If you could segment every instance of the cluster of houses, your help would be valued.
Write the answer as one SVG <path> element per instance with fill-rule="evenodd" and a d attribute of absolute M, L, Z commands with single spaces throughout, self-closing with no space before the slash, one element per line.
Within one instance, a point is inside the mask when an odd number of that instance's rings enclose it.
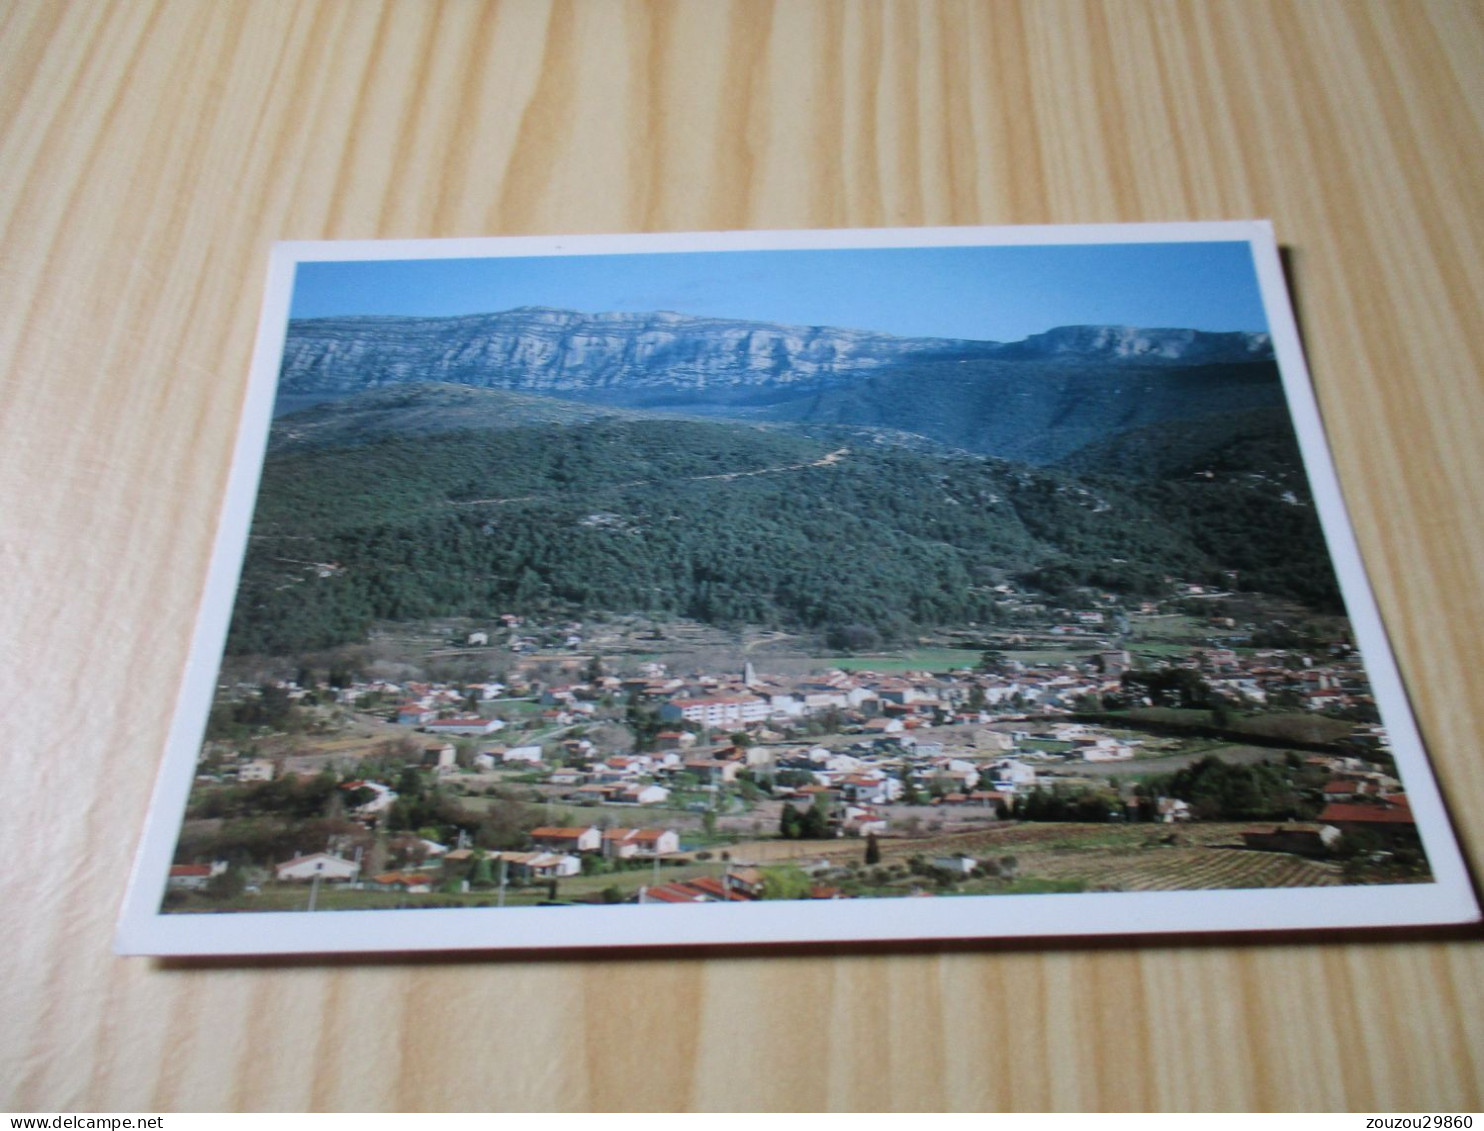
<path fill-rule="evenodd" d="M 1129 651 L 1104 647 L 1077 663 L 1029 667 L 1007 657 L 992 671 L 916 672 L 818 671 L 798 676 L 760 675 L 749 662 L 741 673 L 674 674 L 661 663 L 640 664 L 629 677 L 609 675 L 580 655 L 562 660 L 562 676 L 543 682 L 518 669 L 500 679 L 456 684 L 370 680 L 334 690 L 344 705 L 381 704 L 388 720 L 423 732 L 422 765 L 439 776 L 515 767 L 572 804 L 640 807 L 672 804 L 678 790 L 723 790 L 744 775 L 769 786 L 771 795 L 802 808 L 825 798 L 833 831 L 863 836 L 888 830 L 885 807 L 910 803 L 1005 812 L 1054 773 L 1065 781 L 1068 764 L 1116 763 L 1138 758 L 1140 742 L 1067 717 L 1090 701 L 1129 694 L 1123 678 L 1135 665 Z M 1213 690 L 1240 702 L 1296 704 L 1313 711 L 1371 706 L 1370 690 L 1357 655 L 1341 647 L 1324 654 L 1200 647 L 1174 666 L 1192 670 Z M 1337 765 L 1325 793 L 1324 828 L 1406 826 L 1411 818 L 1398 782 L 1373 780 L 1374 765 L 1357 759 L 1354 766 Z M 563 739 L 559 728 L 620 717 L 636 701 L 656 707 L 663 728 L 641 753 L 600 749 L 580 731 Z M 390 784 L 368 779 L 344 784 L 348 814 L 366 822 L 380 821 L 398 798 Z M 555 844 L 533 844 L 530 859 L 505 861 L 532 877 L 568 874 L 575 854 Z M 541 711 L 528 719 L 546 738 L 491 715 L 495 699 L 536 698 Z M 1121 612 L 1087 610 L 1065 614 L 1067 633 L 1099 633 Z M 270 781 L 277 771 L 269 759 L 242 756 L 234 766 L 238 781 Z M 1384 751 L 1387 739 L 1381 727 L 1360 727 L 1353 743 Z M 1188 820 L 1188 805 L 1160 797 L 1158 820 Z M 293 699 L 307 692 L 292 683 L 283 685 Z M 520 618 L 505 618 L 504 629 L 516 632 Z M 1263 843 L 1263 830 L 1253 830 L 1254 847 Z M 826 744 L 799 735 L 827 735 Z"/>
<path fill-rule="evenodd" d="M 760 676 L 749 663 L 741 675 L 700 674 L 685 679 L 669 674 L 661 664 L 646 664 L 647 671 L 629 678 L 606 676 L 531 689 L 546 710 L 542 720 L 563 726 L 595 715 L 603 698 L 641 699 L 658 705 L 662 719 L 673 728 L 719 731 L 766 729 L 785 731 L 810 718 L 829 714 L 840 729 L 887 735 L 922 726 L 988 722 L 1014 709 L 1046 714 L 1074 711 L 1089 698 L 1124 694 L 1122 676 L 1134 666 L 1130 652 L 1115 649 L 1092 653 L 1085 663 L 1030 668 L 1008 659 L 995 673 L 960 671 L 948 674 L 826 671 L 800 677 Z M 1215 691 L 1237 701 L 1262 704 L 1281 694 L 1292 696 L 1303 708 L 1316 711 L 1372 705 L 1368 682 L 1354 652 L 1322 659 L 1276 650 L 1241 653 L 1225 648 L 1196 649 L 1180 666 L 1195 670 Z M 461 713 L 447 718 L 447 699 L 467 703 L 468 698 L 506 689 L 504 685 L 477 684 L 458 690 L 409 686 L 423 694 L 399 708 L 397 720 L 433 733 L 485 736 L 504 728 L 504 722 Z"/>
<path fill-rule="evenodd" d="M 317 852 L 295 857 L 274 867 L 275 878 L 281 883 L 321 881 L 352 886 L 359 890 L 379 890 L 421 893 L 430 892 L 451 865 L 462 870 L 482 858 L 490 862 L 492 876 L 519 885 L 581 875 L 584 855 L 609 860 L 659 860 L 680 852 L 679 833 L 673 829 L 625 827 L 604 829 L 589 827 L 539 827 L 532 830 L 527 850 L 482 852 L 468 847 L 451 848 L 422 839 L 420 857 L 404 868 L 364 876 L 360 858 L 347 858 L 332 852 Z M 204 887 L 208 880 L 225 868 L 224 864 L 176 866 L 171 869 L 170 885 L 174 887 Z"/>
<path fill-rule="evenodd" d="M 1280 650 L 1268 650 L 1242 654 L 1230 649 L 1211 648 L 1196 651 L 1183 665 L 1197 670 L 1213 690 L 1239 701 L 1266 704 L 1281 696 L 1292 700 L 1303 709 L 1313 711 L 1374 707 L 1374 699 L 1358 653 L 1350 651 L 1321 660 Z"/>
<path fill-rule="evenodd" d="M 1092 702 L 1120 701 L 1128 696 L 1123 677 L 1135 664 L 1128 650 L 1091 651 L 1081 663 L 1031 667 L 1016 662 L 1009 653 L 995 672 L 960 670 L 947 674 L 825 671 L 794 677 L 758 674 L 750 663 L 742 673 L 675 675 L 660 663 L 642 664 L 627 678 L 591 671 L 580 656 L 560 661 L 570 679 L 542 682 L 519 670 L 497 679 L 459 684 L 365 681 L 334 690 L 338 701 L 348 706 L 389 700 L 397 704 L 387 718 L 446 742 L 435 762 L 441 772 L 455 772 L 452 740 L 481 739 L 522 730 L 479 705 L 510 697 L 538 699 L 541 712 L 528 721 L 543 728 L 569 727 L 618 715 L 626 704 L 639 701 L 656 705 L 667 731 L 660 736 L 659 750 L 684 753 L 697 732 L 747 732 L 765 741 L 781 740 L 823 717 L 832 732 L 889 738 L 930 726 L 991 724 L 1025 714 L 1043 716 L 1072 713 Z M 1197 648 L 1175 666 L 1193 670 L 1214 691 L 1238 703 L 1296 705 L 1311 711 L 1373 707 L 1373 699 L 1357 654 L 1339 646 L 1323 657 L 1280 650 L 1237 651 L 1228 647 Z M 488 769 L 511 762 L 542 763 L 542 750 L 518 740 L 480 750 L 473 768 Z M 1074 735 L 1069 739 L 1086 762 L 1133 758 L 1131 746 L 1106 735 Z M 1069 629 L 1101 629 L 1106 618 L 1102 611 L 1069 612 Z M 274 773 L 270 763 L 256 759 L 237 767 L 241 780 L 264 780 Z M 564 763 L 584 760 L 595 752 L 578 748 Z M 303 697 L 307 690 L 287 682 L 290 698 Z M 600 773 L 598 778 L 563 784 L 608 785 Z"/>
<path fill-rule="evenodd" d="M 1330 779 L 1323 787 L 1324 806 L 1314 822 L 1294 822 L 1245 830 L 1242 835 L 1247 848 L 1323 857 L 1338 844 L 1342 836 L 1360 834 L 1367 836 L 1372 843 L 1392 847 L 1415 847 L 1420 843 L 1414 818 L 1400 781 L 1360 758 L 1319 755 L 1306 758 L 1307 765 L 1328 771 Z"/>
<path fill-rule="evenodd" d="M 471 757 L 475 771 L 516 766 L 562 792 L 553 795 L 578 805 L 652 806 L 669 804 L 677 788 L 717 791 L 745 773 L 770 785 L 773 797 L 807 806 L 824 794 L 835 832 L 865 836 L 888 829 L 881 807 L 910 801 L 1008 812 L 1017 797 L 1040 786 L 1053 765 L 1064 778 L 1066 763 L 1120 762 L 1136 757 L 1141 743 L 1087 723 L 1057 718 L 1047 704 L 1120 684 L 1129 654 L 1109 651 L 1090 664 L 995 674 L 962 672 L 946 675 L 829 671 L 792 679 L 759 676 L 749 664 L 741 674 L 674 678 L 659 664 L 646 664 L 640 674 L 553 685 L 540 690 L 541 701 L 568 712 L 610 694 L 656 702 L 669 728 L 659 732 L 649 752 L 605 754 L 586 738 L 485 746 Z M 1358 665 L 1343 656 L 1323 665 L 1258 652 L 1244 659 L 1228 649 L 1198 649 L 1186 663 L 1212 684 L 1257 699 L 1276 689 L 1304 688 L 1314 704 L 1331 695 L 1359 696 L 1364 683 Z M 428 719 L 425 714 L 473 695 L 495 695 L 511 689 L 504 683 L 457 689 L 428 684 L 404 687 L 422 694 L 398 707 L 398 721 L 414 722 L 430 735 L 422 764 L 440 775 L 458 773 L 457 747 L 444 736 L 479 737 L 505 728 L 501 721 L 460 715 Z M 846 746 L 788 742 L 788 722 L 833 711 L 832 727 L 855 741 Z M 384 783 L 363 780 L 343 787 L 361 791 L 350 815 L 374 821 L 389 809 L 397 794 Z M 272 764 L 258 758 L 239 767 L 242 780 L 261 780 L 272 775 Z M 1173 799 L 1160 799 L 1160 820 L 1187 820 L 1189 808 Z M 1002 709 L 1009 701 L 1040 704 L 1039 723 Z M 1385 748 L 1385 733 L 1380 727 L 1361 727 L 1357 744 Z M 1352 801 L 1341 777 L 1326 796 L 1337 804 Z M 749 736 L 704 744 L 697 732 Z"/>

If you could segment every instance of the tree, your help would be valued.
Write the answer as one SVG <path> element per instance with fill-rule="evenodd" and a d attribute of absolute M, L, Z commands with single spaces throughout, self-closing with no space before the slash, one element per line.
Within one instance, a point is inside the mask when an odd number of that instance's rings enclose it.
<path fill-rule="evenodd" d="M 1206 707 L 1211 699 L 1211 689 L 1195 670 L 1181 667 L 1167 667 L 1144 671 L 1125 672 L 1121 679 L 1126 694 L 1135 699 L 1147 697 L 1155 706 L 1172 706 L 1189 709 Z"/>
<path fill-rule="evenodd" d="M 528 566 L 522 571 L 512 598 L 513 604 L 523 609 L 528 609 L 544 594 L 546 587 L 538 573 Z"/>
<path fill-rule="evenodd" d="M 491 886 L 494 882 L 492 866 L 489 856 L 481 849 L 475 848 L 473 855 L 473 862 L 469 878 L 471 886 L 484 887 Z"/>
<path fill-rule="evenodd" d="M 762 886 L 761 899 L 766 900 L 793 900 L 809 898 L 813 884 L 808 874 L 795 865 L 782 865 L 762 869 Z"/>
<path fill-rule="evenodd" d="M 662 722 L 658 708 L 650 703 L 635 699 L 629 703 L 626 714 L 628 725 L 634 735 L 634 744 L 637 751 L 652 750 L 662 727 Z"/>
<path fill-rule="evenodd" d="M 782 809 L 779 827 L 779 835 L 786 839 L 800 839 L 802 835 L 802 818 L 795 806 L 790 803 L 785 803 Z"/>
<path fill-rule="evenodd" d="M 867 651 L 880 647 L 881 642 L 880 634 L 871 626 L 859 624 L 833 626 L 826 631 L 826 644 L 831 650 L 852 652 Z"/>
<path fill-rule="evenodd" d="M 881 853 L 879 844 L 875 834 L 871 833 L 867 837 L 864 860 L 865 865 L 872 866 L 879 864 L 881 860 Z"/>
<path fill-rule="evenodd" d="M 245 880 L 241 869 L 234 864 L 222 872 L 208 880 L 206 887 L 208 894 L 217 899 L 234 899 L 242 894 L 245 887 Z"/>
<path fill-rule="evenodd" d="M 1230 700 L 1225 697 L 1213 697 L 1210 705 L 1212 725 L 1228 730 L 1241 717 Z"/>
<path fill-rule="evenodd" d="M 800 822 L 799 839 L 825 839 L 829 834 L 827 811 L 823 802 L 823 795 L 817 795 L 814 803 L 803 816 Z"/>
<path fill-rule="evenodd" d="M 409 802 L 421 799 L 425 792 L 426 785 L 424 776 L 418 767 L 408 766 L 403 769 L 398 781 L 396 790 L 401 800 Z"/>

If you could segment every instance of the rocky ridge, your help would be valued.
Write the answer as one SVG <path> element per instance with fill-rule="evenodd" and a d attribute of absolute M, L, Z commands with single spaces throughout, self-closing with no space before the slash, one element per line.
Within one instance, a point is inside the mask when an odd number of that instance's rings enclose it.
<path fill-rule="evenodd" d="M 879 332 L 702 317 L 667 312 L 591 314 L 543 307 L 523 307 L 499 313 L 432 318 L 365 316 L 304 319 L 291 322 L 279 386 L 285 394 L 346 393 L 389 384 L 430 381 L 570 396 L 648 387 L 681 389 L 802 388 L 836 385 L 898 364 L 956 360 L 1048 358 L 1200 364 L 1271 359 L 1271 344 L 1266 334 L 1086 326 L 1058 328 L 1016 343 L 893 336 Z"/>

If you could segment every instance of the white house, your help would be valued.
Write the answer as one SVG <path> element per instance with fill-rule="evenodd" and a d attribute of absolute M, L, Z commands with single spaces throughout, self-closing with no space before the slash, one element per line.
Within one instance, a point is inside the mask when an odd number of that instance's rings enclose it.
<path fill-rule="evenodd" d="M 994 789 L 1012 791 L 1023 788 L 1028 789 L 1034 787 L 1037 777 L 1035 769 L 1015 759 L 1002 759 L 994 763 L 987 776 L 992 780 Z"/>
<path fill-rule="evenodd" d="M 435 712 L 424 704 L 416 701 L 409 701 L 399 706 L 396 718 L 397 724 L 415 726 L 424 724 L 435 717 Z"/>
<path fill-rule="evenodd" d="M 977 861 L 969 856 L 957 855 L 959 856 L 937 857 L 933 858 L 931 862 L 933 867 L 949 871 L 961 876 L 966 876 L 972 873 L 977 866 Z"/>
<path fill-rule="evenodd" d="M 603 837 L 601 830 L 594 826 L 584 827 L 563 827 L 544 826 L 533 829 L 530 835 L 534 846 L 539 849 L 560 852 L 598 852 L 602 849 Z"/>
<path fill-rule="evenodd" d="M 677 698 L 661 706 L 661 717 L 668 721 L 688 721 L 710 727 L 736 726 L 765 721 L 772 710 L 767 700 L 753 696 L 728 697 L 716 696 L 701 698 Z"/>
<path fill-rule="evenodd" d="M 374 816 L 389 810 L 398 797 L 397 793 L 384 784 L 371 781 L 356 781 L 344 784 L 341 788 L 351 792 L 362 789 L 370 791 L 374 796 L 351 811 L 357 816 Z"/>
<path fill-rule="evenodd" d="M 1084 761 L 1101 762 L 1132 759 L 1135 752 L 1133 747 L 1110 738 L 1100 738 L 1096 744 L 1081 748 L 1080 753 Z"/>
<path fill-rule="evenodd" d="M 611 800 L 622 803 L 642 805 L 660 804 L 669 798 L 670 792 L 667 788 L 654 784 L 632 786 L 623 790 Z"/>
<path fill-rule="evenodd" d="M 171 865 L 166 886 L 177 889 L 198 890 L 206 887 L 209 880 L 225 872 L 228 866 L 225 861 L 218 861 L 211 864 L 189 865 Z"/>
<path fill-rule="evenodd" d="M 578 856 L 545 852 L 518 853 L 514 852 L 503 852 L 494 855 L 506 864 L 510 877 L 518 881 L 525 881 L 562 878 L 581 874 L 581 860 Z"/>
<path fill-rule="evenodd" d="M 274 763 L 266 759 L 254 759 L 241 764 L 238 769 L 238 777 L 240 782 L 262 782 L 271 781 L 274 776 Z"/>
<path fill-rule="evenodd" d="M 423 765 L 432 767 L 440 773 L 450 771 L 456 766 L 456 748 L 451 744 L 443 743 L 428 746 L 424 748 Z"/>
<path fill-rule="evenodd" d="M 527 745 L 508 749 L 504 751 L 502 758 L 504 762 L 522 762 L 538 763 L 542 761 L 542 748 L 538 745 Z"/>
<path fill-rule="evenodd" d="M 768 700 L 771 717 L 794 718 L 801 717 L 805 712 L 805 706 L 802 700 L 791 694 L 777 693 L 769 696 Z"/>
<path fill-rule="evenodd" d="M 668 855 L 679 850 L 678 833 L 674 830 L 616 828 L 607 830 L 603 835 L 603 855 L 612 858 L 649 857 Z"/>
<path fill-rule="evenodd" d="M 477 736 L 493 733 L 503 728 L 506 724 L 500 719 L 464 716 L 450 719 L 432 719 L 423 724 L 423 729 L 430 734 Z"/>
<path fill-rule="evenodd" d="M 356 862 L 321 852 L 305 856 L 297 857 L 276 867 L 276 876 L 279 881 L 308 881 L 317 877 L 331 881 L 351 881 L 359 874 L 360 864 Z"/>
<path fill-rule="evenodd" d="M 713 785 L 730 783 L 736 780 L 740 767 L 739 762 L 711 759 L 689 759 L 683 763 L 684 770 L 699 777 L 703 785 Z"/>

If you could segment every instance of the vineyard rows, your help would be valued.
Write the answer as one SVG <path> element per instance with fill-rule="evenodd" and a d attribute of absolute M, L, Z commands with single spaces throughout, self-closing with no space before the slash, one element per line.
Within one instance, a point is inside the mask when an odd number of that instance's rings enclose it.
<path fill-rule="evenodd" d="M 1334 886 L 1345 883 L 1339 864 L 1286 854 L 1245 850 L 1240 833 L 1252 825 L 1229 823 L 1204 823 L 1180 826 L 1138 824 L 1120 825 L 1022 824 L 910 842 L 912 851 L 930 856 L 960 852 L 986 859 L 1013 854 L 1021 877 L 1081 881 L 1091 890 L 1147 891 Z"/>
<path fill-rule="evenodd" d="M 1038 853 L 1023 861 L 1022 872 L 1039 877 L 1082 880 L 1094 889 L 1127 891 L 1190 890 L 1332 886 L 1344 883 L 1339 865 L 1284 854 L 1205 846 L 1189 848 L 1146 849 L 1138 852 L 1107 850 Z"/>

